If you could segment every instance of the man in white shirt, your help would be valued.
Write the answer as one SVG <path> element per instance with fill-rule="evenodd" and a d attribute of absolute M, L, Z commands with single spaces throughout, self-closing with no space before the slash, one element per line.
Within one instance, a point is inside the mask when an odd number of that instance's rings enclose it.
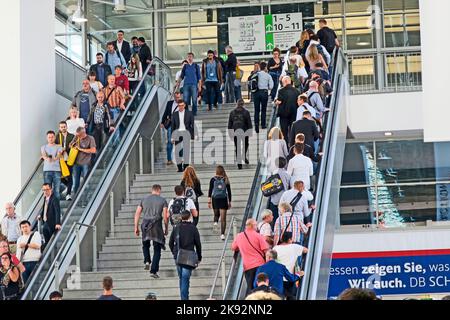
<path fill-rule="evenodd" d="M 168 218 L 172 225 L 174 221 L 170 218 L 171 212 L 178 214 L 174 208 L 171 208 L 175 205 L 174 204 L 177 199 L 181 199 L 183 200 L 184 210 L 179 210 L 182 211 L 190 211 L 191 215 L 191 220 L 192 222 L 192 217 L 198 217 L 198 212 L 194 203 L 192 199 L 188 198 L 186 198 L 184 194 L 185 190 L 183 186 L 179 185 L 177 185 L 174 189 L 176 196 L 176 197 L 169 201 L 167 213 L 169 216 L 165 218 Z"/>
<path fill-rule="evenodd" d="M 7 239 L 10 249 L 11 253 L 16 253 L 16 243 L 21 234 L 20 229 L 19 222 L 20 224 L 21 219 L 15 212 L 15 207 L 13 203 L 8 202 L 5 206 L 6 214 L 1 222 L 1 232 Z"/>
<path fill-rule="evenodd" d="M 291 177 L 290 184 L 292 188 L 296 181 L 303 181 L 306 190 L 310 190 L 310 178 L 313 174 L 313 166 L 312 162 L 310 158 L 303 155 L 304 144 L 295 144 L 294 147 L 294 152 L 295 156 L 289 161 L 287 171 Z"/>
<path fill-rule="evenodd" d="M 281 240 L 279 244 L 273 248 L 277 253 L 277 262 L 284 265 L 290 273 L 295 274 L 295 265 L 301 266 L 301 259 L 302 255 L 307 253 L 308 249 L 298 244 L 294 244 L 292 241 L 292 232 L 287 231 L 283 233 Z M 295 297 L 295 283 L 287 282 L 285 278 L 283 282 L 285 296 L 287 297 L 287 300 L 293 300 Z"/>
<path fill-rule="evenodd" d="M 41 257 L 41 248 L 42 240 L 41 236 L 39 232 L 31 232 L 31 225 L 29 221 L 25 220 L 20 223 L 20 227 L 22 232 L 22 236 L 18 239 L 17 244 L 17 258 L 22 261 L 25 268 L 25 270 L 22 274 L 23 280 L 26 284 L 27 279 L 31 274 Z"/>
<path fill-rule="evenodd" d="M 302 181 L 299 180 L 294 182 L 293 188 L 289 190 L 284 192 L 280 199 L 280 203 L 284 202 L 291 203 L 294 198 L 301 192 L 302 196 L 296 205 L 293 209 L 293 213 L 301 216 L 302 221 L 310 215 L 310 210 L 308 205 L 308 201 L 313 201 L 314 197 L 310 191 L 306 190 Z"/>
<path fill-rule="evenodd" d="M 258 224 L 258 230 L 261 235 L 265 237 L 267 243 L 271 246 L 273 245 L 273 236 L 272 223 L 274 219 L 272 211 L 268 209 L 266 209 L 262 212 L 261 216 L 262 220 Z"/>

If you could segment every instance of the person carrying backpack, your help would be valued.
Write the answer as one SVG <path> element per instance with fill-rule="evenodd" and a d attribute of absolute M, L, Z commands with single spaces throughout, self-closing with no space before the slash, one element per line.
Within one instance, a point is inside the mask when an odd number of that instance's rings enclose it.
<path fill-rule="evenodd" d="M 174 189 L 176 197 L 170 200 L 168 207 L 169 216 L 169 220 L 172 226 L 174 226 L 181 222 L 181 216 L 184 211 L 189 211 L 194 219 L 195 218 L 198 217 L 198 213 L 193 201 L 185 196 L 185 189 L 182 185 L 177 185 Z"/>
<path fill-rule="evenodd" d="M 214 222 L 213 229 L 217 231 L 218 222 L 220 217 L 221 223 L 221 240 L 225 240 L 226 220 L 226 216 L 227 212 L 231 207 L 231 202 L 232 198 L 230 182 L 223 166 L 220 165 L 216 167 L 216 173 L 214 177 L 210 179 L 210 184 L 208 194 L 208 208 L 213 209 L 214 215 Z"/>
<path fill-rule="evenodd" d="M 235 152 L 237 160 L 238 169 L 242 169 L 242 140 L 244 140 L 244 158 L 245 164 L 249 164 L 248 155 L 247 156 L 249 145 L 249 137 L 251 134 L 252 124 L 251 117 L 249 111 L 245 109 L 245 104 L 243 99 L 239 99 L 237 103 L 237 107 L 230 112 L 228 123 L 228 127 L 230 138 L 234 138 Z M 241 138 L 246 137 L 243 139 Z"/>
<path fill-rule="evenodd" d="M 193 218 L 193 222 L 196 227 L 199 220 L 199 197 L 203 196 L 203 194 L 200 181 L 196 174 L 195 169 L 191 166 L 187 166 L 184 172 L 182 180 L 180 184 L 185 189 L 184 194 L 186 198 L 193 201 L 197 211 L 197 216 Z"/>

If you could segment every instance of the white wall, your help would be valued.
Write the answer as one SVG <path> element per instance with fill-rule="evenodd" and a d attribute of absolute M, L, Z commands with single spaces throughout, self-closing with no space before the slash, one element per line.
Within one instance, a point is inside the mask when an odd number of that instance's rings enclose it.
<path fill-rule="evenodd" d="M 0 147 L 1 151 L 0 170 L 0 204 L 0 209 L 3 213 L 3 206 L 4 202 L 13 198 L 16 192 L 20 189 L 21 181 L 21 156 L 20 113 L 20 65 L 21 61 L 19 53 L 20 51 L 20 1 L 0 0 L 0 7 L 5 9 L 0 12 L 0 30 L 3 30 L 3 44 L 7 44 L 8 50 L 3 47 L 0 51 L 0 61 L 7 63 L 3 67 L 4 70 L 15 70 L 15 72 L 9 72 L 4 76 L 0 78 L 0 91 L 2 98 L 2 123 L 0 126 Z"/>
<path fill-rule="evenodd" d="M 450 237 L 449 228 L 434 228 L 418 227 L 414 229 L 409 228 L 392 230 L 388 229 L 373 231 L 350 232 L 339 231 L 335 233 L 333 253 L 350 252 L 370 252 L 391 251 L 414 250 L 446 249 L 450 248 Z"/>
<path fill-rule="evenodd" d="M 448 93 L 448 74 L 450 74 L 450 65 L 448 62 L 448 53 L 450 50 L 450 45 L 448 41 L 442 41 L 440 30 L 444 30 L 447 25 L 450 8 L 450 0 L 420 0 L 420 6 L 422 61 L 423 101 L 424 113 L 424 141 L 430 142 L 450 141 L 450 132 L 448 124 L 448 120 L 450 117 L 450 104 L 447 97 Z M 435 48 L 438 43 L 438 49 Z"/>
<path fill-rule="evenodd" d="M 356 95 L 350 96 L 350 104 L 347 110 L 348 125 L 353 133 L 374 132 L 392 131 L 413 130 L 419 130 L 423 129 L 422 112 L 422 92 L 410 92 L 406 93 L 395 93 L 362 95 Z"/>
<path fill-rule="evenodd" d="M 0 163 L 0 177 L 5 183 L 0 184 L 0 205 L 13 199 L 36 165 L 39 158 L 39 150 L 41 145 L 45 143 L 45 133 L 49 128 L 53 129 L 57 120 L 54 113 L 55 101 L 55 87 L 54 20 L 55 4 L 54 0 L 0 0 L 1 7 L 5 9 L 0 12 L 0 25 L 5 37 L 4 41 L 7 45 L 9 50 L 0 50 L 0 61 L 5 63 L 4 68 L 16 70 L 18 72 L 7 72 L 8 80 L 1 84 L 4 106 L 9 106 L 3 110 L 8 110 L 3 119 L 4 125 L 0 126 L 0 136 L 5 137 L 2 143 L 3 157 Z"/>

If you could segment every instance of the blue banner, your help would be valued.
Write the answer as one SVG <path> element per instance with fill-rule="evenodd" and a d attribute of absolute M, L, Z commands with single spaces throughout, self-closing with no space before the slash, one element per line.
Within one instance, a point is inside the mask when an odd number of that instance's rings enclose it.
<path fill-rule="evenodd" d="M 450 250 L 427 250 L 411 252 L 411 255 L 405 255 L 405 251 L 380 253 L 361 253 L 333 254 L 332 264 L 330 270 L 330 277 L 328 295 L 330 299 L 336 298 L 342 291 L 348 288 L 362 288 L 373 289 L 377 295 L 391 295 L 441 293 L 450 293 Z"/>

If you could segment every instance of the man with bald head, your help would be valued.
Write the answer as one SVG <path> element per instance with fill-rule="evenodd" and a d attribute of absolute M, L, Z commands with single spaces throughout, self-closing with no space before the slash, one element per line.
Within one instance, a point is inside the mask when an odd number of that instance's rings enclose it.
<path fill-rule="evenodd" d="M 248 219 L 246 222 L 246 226 L 245 231 L 238 234 L 235 238 L 232 244 L 232 250 L 240 253 L 243 261 L 244 273 L 247 285 L 247 289 L 246 296 L 253 288 L 253 284 L 258 267 L 265 264 L 265 253 L 269 248 L 264 236 L 263 236 L 257 232 L 257 221 L 254 219 Z"/>
<path fill-rule="evenodd" d="M 290 130 L 290 127 L 296 119 L 297 105 L 297 98 L 300 93 L 292 84 L 290 76 L 284 76 L 282 79 L 282 88 L 279 90 L 278 95 L 276 102 L 277 107 L 277 115 L 280 119 L 280 126 L 286 143 L 288 143 L 288 134 Z"/>
<path fill-rule="evenodd" d="M 319 87 L 318 83 L 315 81 L 310 81 L 309 84 L 309 89 L 306 93 L 307 97 L 308 97 L 309 103 L 315 110 L 316 108 L 316 112 L 319 116 L 319 118 L 322 118 L 323 114 L 327 110 L 324 105 L 324 103 L 321 96 L 318 91 L 318 87 Z"/>

